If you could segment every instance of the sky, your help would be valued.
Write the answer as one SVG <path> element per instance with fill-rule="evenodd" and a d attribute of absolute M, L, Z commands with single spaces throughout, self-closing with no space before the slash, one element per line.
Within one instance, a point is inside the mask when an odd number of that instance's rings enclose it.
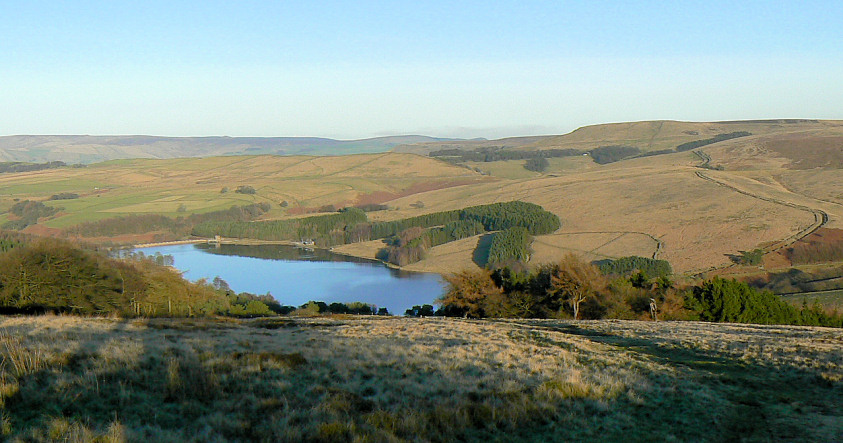
<path fill-rule="evenodd" d="M 697 121 L 778 118 L 843 119 L 843 1 L 673 1 L 350 1 L 71 1 L 5 0 L 0 3 L 0 135 L 53 134 L 204 136 L 317 136 L 348 139 L 404 134 L 467 138 L 560 134 L 588 124 L 659 119 Z"/>

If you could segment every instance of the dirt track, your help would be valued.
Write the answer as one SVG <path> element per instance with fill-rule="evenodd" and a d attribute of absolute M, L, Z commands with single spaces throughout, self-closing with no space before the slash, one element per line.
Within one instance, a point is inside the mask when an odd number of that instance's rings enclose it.
<path fill-rule="evenodd" d="M 700 178 L 706 180 L 744 195 L 758 199 L 767 202 L 781 205 L 809 212 L 814 215 L 814 223 L 791 236 L 777 242 L 770 246 L 762 248 L 765 254 L 777 251 L 789 246 L 795 242 L 813 233 L 828 223 L 829 218 L 827 212 L 818 209 L 770 197 L 767 197 L 744 190 L 722 181 L 716 179 L 705 174 L 701 170 L 694 173 Z M 716 267 L 710 270 L 716 270 L 729 268 L 735 266 L 734 263 L 723 266 Z"/>

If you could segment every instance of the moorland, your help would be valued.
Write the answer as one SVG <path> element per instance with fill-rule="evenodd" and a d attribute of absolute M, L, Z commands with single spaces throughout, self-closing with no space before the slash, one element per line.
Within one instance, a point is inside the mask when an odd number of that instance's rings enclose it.
<path fill-rule="evenodd" d="M 0 432 L 19 441 L 167 440 L 366 441 L 517 439 L 825 441 L 842 439 L 839 371 L 843 358 L 839 329 L 779 324 L 838 326 L 843 284 L 843 121 L 767 120 L 701 123 L 664 121 L 595 125 L 565 135 L 489 140 L 397 139 L 375 143 L 370 152 L 333 156 L 225 155 L 201 147 L 234 149 L 224 154 L 265 153 L 266 141 L 195 141 L 183 158 L 116 159 L 86 164 L 81 156 L 5 163 L 0 166 L 0 299 L 4 313 L 58 312 L 64 316 L 0 316 Z M 348 315 L 376 310 L 322 305 L 282 306 L 269 297 L 235 293 L 223 280 L 187 282 L 166 266 L 167 257 L 113 256 L 122 245 L 210 238 L 236 242 L 289 242 L 387 262 L 402 269 L 444 274 L 450 285 L 439 306 L 415 306 L 406 316 L 447 315 L 455 318 L 406 318 Z M 144 138 L 136 143 L 165 147 L 172 158 L 185 140 Z M 113 155 L 124 157 L 133 143 L 131 137 L 109 142 L 130 146 Z M 112 318 L 79 318 L 64 314 L 106 315 Z M 32 151 L 20 136 L 19 155 Z M 768 326 L 712 322 L 764 323 Z"/>
<path fill-rule="evenodd" d="M 839 369 L 843 361 L 841 329 L 674 322 L 523 320 L 493 321 L 375 317 L 235 320 L 185 319 L 85 319 L 71 316 L 0 317 L 0 347 L 7 359 L 0 383 L 0 432 L 16 441 L 287 441 L 724 441 L 836 441 L 843 438 L 843 385 Z"/>

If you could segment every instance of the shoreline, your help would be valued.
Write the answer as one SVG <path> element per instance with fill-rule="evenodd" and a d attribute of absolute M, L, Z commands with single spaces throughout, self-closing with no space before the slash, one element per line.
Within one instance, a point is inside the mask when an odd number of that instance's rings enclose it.
<path fill-rule="evenodd" d="M 388 268 L 405 272 L 413 272 L 418 273 L 443 275 L 437 272 L 413 271 L 405 270 L 398 266 L 375 258 L 361 256 L 343 252 L 338 252 L 332 248 L 328 248 L 312 245 L 308 245 L 298 242 L 283 240 L 267 240 L 245 239 L 223 239 L 219 241 L 212 239 L 190 239 L 188 240 L 180 240 L 132 245 L 131 249 L 139 249 L 155 247 L 183 245 L 188 244 L 214 243 L 230 245 L 244 245 L 248 246 L 267 245 L 277 245 L 292 246 L 304 248 L 325 250 L 334 254 L 368 260 L 382 264 Z"/>

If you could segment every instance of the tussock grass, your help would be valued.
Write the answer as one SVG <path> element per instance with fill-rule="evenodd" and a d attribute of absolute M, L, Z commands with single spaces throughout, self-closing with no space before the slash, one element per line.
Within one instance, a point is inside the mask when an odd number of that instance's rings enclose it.
<path fill-rule="evenodd" d="M 38 364 L 15 370 L 3 345 L 4 362 L 0 368 L 0 433 L 8 441 L 465 441 L 491 440 L 526 441 L 686 440 L 699 441 L 747 440 L 834 441 L 843 438 L 843 383 L 839 375 L 843 360 L 843 331 L 817 328 L 660 322 L 527 320 L 481 321 L 454 319 L 357 318 L 297 318 L 278 321 L 154 320 L 87 319 L 49 316 L 41 317 L 0 317 L 0 336 L 23 356 L 38 350 Z"/>

